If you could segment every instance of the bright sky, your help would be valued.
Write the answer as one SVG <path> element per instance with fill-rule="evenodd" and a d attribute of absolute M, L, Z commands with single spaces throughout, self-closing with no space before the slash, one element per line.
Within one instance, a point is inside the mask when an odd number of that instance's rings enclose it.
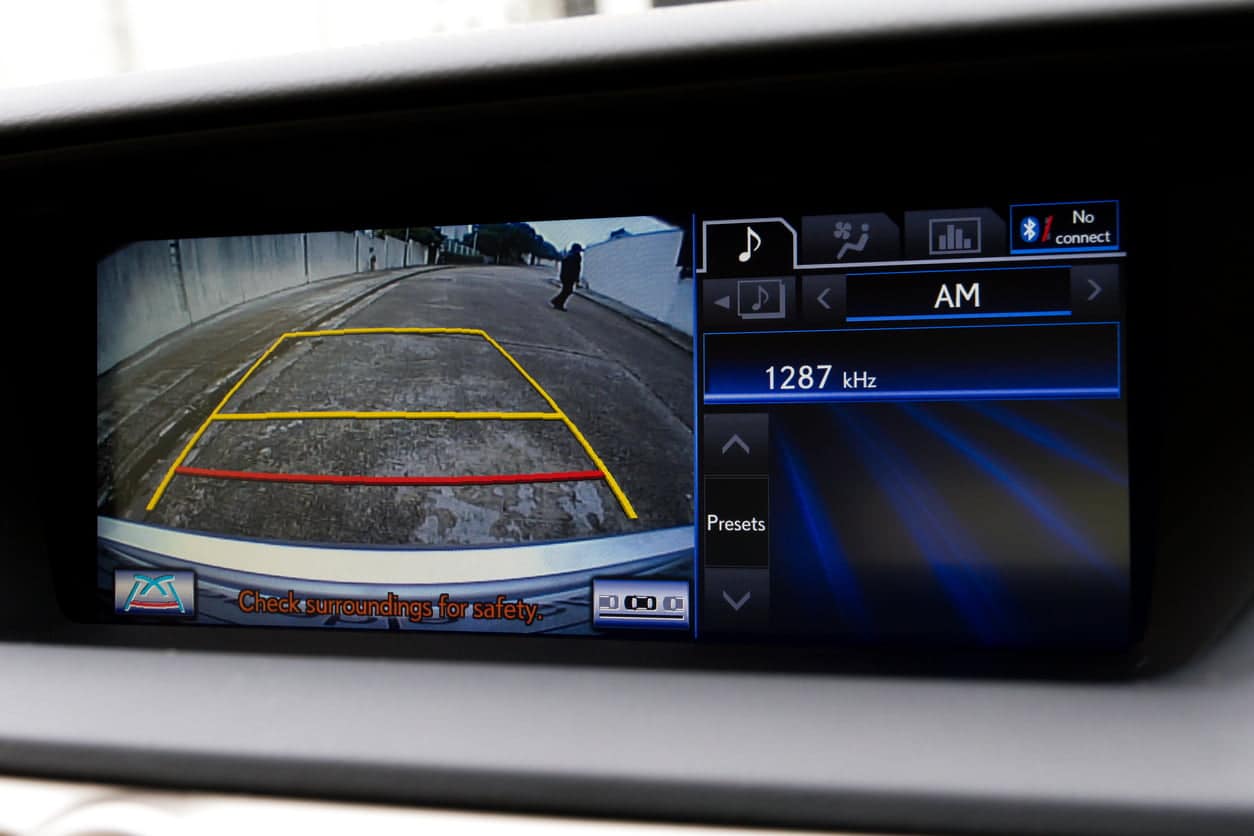
<path fill-rule="evenodd" d="M 575 220 L 551 221 L 527 221 L 548 242 L 553 244 L 560 250 L 568 249 L 571 244 L 577 242 L 585 247 L 607 240 L 612 231 L 623 228 L 632 233 L 642 233 L 676 228 L 653 217 L 633 216 Z"/>

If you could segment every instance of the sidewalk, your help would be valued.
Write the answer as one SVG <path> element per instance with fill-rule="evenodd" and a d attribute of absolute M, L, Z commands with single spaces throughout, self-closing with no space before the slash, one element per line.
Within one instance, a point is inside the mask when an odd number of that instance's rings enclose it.
<path fill-rule="evenodd" d="M 640 326 L 652 332 L 676 346 L 690 353 L 693 351 L 693 337 L 651 317 L 617 300 L 584 287 L 578 287 L 575 292 L 574 296 L 593 302 L 629 319 Z M 546 276 L 545 282 L 558 290 L 561 286 L 560 282 L 554 275 Z"/>

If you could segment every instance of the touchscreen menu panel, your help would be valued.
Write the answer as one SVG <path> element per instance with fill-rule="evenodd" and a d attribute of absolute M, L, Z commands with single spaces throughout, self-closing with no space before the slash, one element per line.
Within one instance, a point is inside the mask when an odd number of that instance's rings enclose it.
<path fill-rule="evenodd" d="M 138 241 L 111 252 L 97 264 L 97 617 L 116 622 L 666 638 L 676 641 L 817 641 L 857 645 L 936 643 L 971 647 L 1118 646 L 1129 641 L 1131 574 L 1125 306 L 1126 264 L 1117 199 L 949 207 L 873 207 L 811 215 L 773 207 L 751 215 L 690 214 L 410 226 Z"/>

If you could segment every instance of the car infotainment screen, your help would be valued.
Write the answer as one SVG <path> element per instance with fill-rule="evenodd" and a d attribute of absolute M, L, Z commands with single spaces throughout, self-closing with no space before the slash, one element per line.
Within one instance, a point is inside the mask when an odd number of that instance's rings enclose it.
<path fill-rule="evenodd" d="M 668 639 L 674 641 L 817 641 L 854 645 L 925 642 L 966 647 L 1121 646 L 1129 641 L 1132 609 L 1123 252 L 1119 201 L 1032 201 L 962 208 L 866 207 L 803 215 L 773 207 L 744 218 L 703 213 L 342 229 L 138 241 L 115 248 L 97 263 L 97 617 L 108 622 Z"/>

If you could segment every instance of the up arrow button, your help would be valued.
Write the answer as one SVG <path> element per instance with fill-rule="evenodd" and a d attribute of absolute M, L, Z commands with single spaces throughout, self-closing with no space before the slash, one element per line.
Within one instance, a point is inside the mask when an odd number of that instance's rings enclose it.
<path fill-rule="evenodd" d="M 768 415 L 764 413 L 708 413 L 704 416 L 702 425 L 703 469 L 706 474 L 737 475 L 766 475 L 769 469 Z"/>

